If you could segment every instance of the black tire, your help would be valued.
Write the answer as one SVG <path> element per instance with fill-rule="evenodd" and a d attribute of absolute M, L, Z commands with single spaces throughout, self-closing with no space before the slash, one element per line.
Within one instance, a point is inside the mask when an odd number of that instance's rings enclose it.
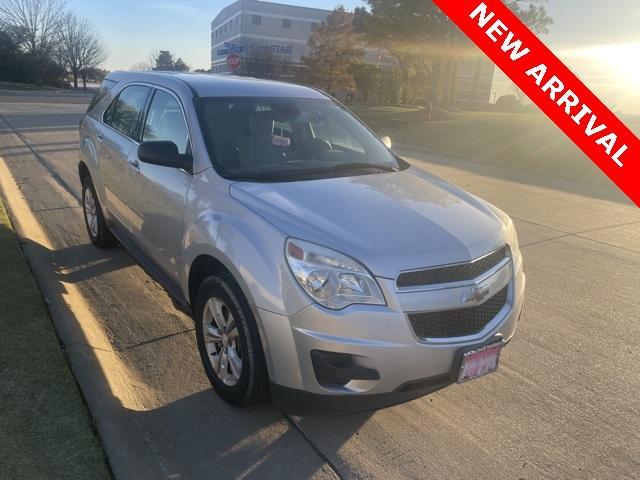
<path fill-rule="evenodd" d="M 87 232 L 92 243 L 97 247 L 105 249 L 117 246 L 119 242 L 109 229 L 105 221 L 103 212 L 96 193 L 92 180 L 88 175 L 81 179 L 82 187 L 82 201 L 83 215 Z M 95 229 L 91 229 L 87 209 L 87 195 L 91 195 L 94 202 L 95 210 Z"/>
<path fill-rule="evenodd" d="M 263 401 L 267 398 L 268 386 L 268 375 L 258 328 L 253 314 L 246 299 L 237 283 L 229 273 L 224 272 L 206 278 L 201 285 L 198 292 L 194 313 L 196 324 L 196 335 L 198 347 L 203 366 L 209 380 L 215 390 L 221 398 L 232 405 L 241 406 L 253 405 Z M 238 331 L 237 344 L 242 362 L 241 372 L 235 385 L 226 385 L 216 373 L 212 364 L 212 355 L 206 349 L 203 319 L 205 308 L 210 299 L 220 299 L 228 307 L 228 311 L 233 317 Z"/>

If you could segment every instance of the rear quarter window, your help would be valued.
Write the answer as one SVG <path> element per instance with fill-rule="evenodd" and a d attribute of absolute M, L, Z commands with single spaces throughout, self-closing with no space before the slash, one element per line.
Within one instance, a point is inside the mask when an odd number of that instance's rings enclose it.
<path fill-rule="evenodd" d="M 105 79 L 101 84 L 91 101 L 87 109 L 87 113 L 91 112 L 93 109 L 106 95 L 117 83 L 116 81 Z"/>

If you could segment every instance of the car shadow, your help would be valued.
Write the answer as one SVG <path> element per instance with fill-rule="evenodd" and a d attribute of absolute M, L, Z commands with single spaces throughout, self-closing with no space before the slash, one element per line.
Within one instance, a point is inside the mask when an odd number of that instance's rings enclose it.
<path fill-rule="evenodd" d="M 298 420 L 295 426 L 288 417 L 267 403 L 256 407 L 239 408 L 227 405 L 210 388 L 149 411 L 125 413 L 135 424 L 138 437 L 135 441 L 156 452 L 158 461 L 164 462 L 168 478 L 290 478 L 303 479 L 315 477 L 323 470 L 328 471 L 329 467 L 324 458 L 336 456 L 339 446 L 347 441 L 359 429 L 369 416 L 365 414 L 336 418 L 325 418 L 320 421 L 337 422 L 341 425 L 336 431 L 343 438 L 341 442 L 334 438 L 332 444 L 337 446 L 336 451 L 318 453 L 306 437 L 299 433 L 305 419 Z"/>
<path fill-rule="evenodd" d="M 60 280 L 66 283 L 77 283 L 115 271 L 135 265 L 134 260 L 121 248 L 116 248 L 105 250 L 97 248 L 90 244 L 84 244 L 82 245 L 76 245 L 55 250 L 50 252 L 55 273 L 59 276 Z M 38 248 L 45 248 L 42 245 Z"/>
<path fill-rule="evenodd" d="M 223 478 L 330 478 L 334 475 L 327 459 L 338 457 L 340 446 L 349 440 L 369 418 L 370 413 L 335 417 L 289 417 L 268 401 L 257 406 L 238 408 L 225 403 L 212 389 L 201 367 L 192 329 L 122 348 L 111 330 L 113 325 L 100 325 L 108 334 L 108 344 L 95 345 L 94 331 L 87 337 L 87 320 L 79 315 L 69 298 L 69 284 L 79 284 L 93 278 L 136 264 L 122 248 L 99 250 L 90 243 L 55 249 L 25 239 L 21 243 L 38 278 L 76 377 L 91 410 L 116 478 L 158 479 Z M 329 446 L 320 451 L 303 432 L 308 424 L 335 425 Z M 121 312 L 115 315 L 130 316 L 132 312 Z M 98 318 L 99 323 L 111 320 Z"/>

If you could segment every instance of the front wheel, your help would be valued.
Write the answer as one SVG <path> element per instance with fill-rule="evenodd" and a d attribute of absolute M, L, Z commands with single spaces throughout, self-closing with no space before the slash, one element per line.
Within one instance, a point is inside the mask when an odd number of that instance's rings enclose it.
<path fill-rule="evenodd" d="M 246 299 L 232 276 L 226 272 L 206 278 L 199 289 L 195 306 L 196 335 L 199 352 L 208 378 L 218 395 L 231 404 L 241 406 L 259 403 L 266 397 L 268 378 L 265 360 L 257 324 Z"/>

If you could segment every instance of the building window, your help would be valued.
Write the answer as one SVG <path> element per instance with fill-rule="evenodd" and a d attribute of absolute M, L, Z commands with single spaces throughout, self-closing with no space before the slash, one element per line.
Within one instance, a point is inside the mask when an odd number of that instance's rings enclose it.
<path fill-rule="evenodd" d="M 236 16 L 236 27 L 239 23 L 239 16 L 240 15 Z"/>
<path fill-rule="evenodd" d="M 315 31 L 319 25 L 319 23 L 317 22 L 311 22 L 311 31 Z"/>
<path fill-rule="evenodd" d="M 252 15 L 252 25 L 262 25 L 262 17 L 259 15 Z"/>
<path fill-rule="evenodd" d="M 282 28 L 287 29 L 291 29 L 291 19 L 284 19 L 283 17 L 282 22 Z"/>
<path fill-rule="evenodd" d="M 224 26 L 224 32 L 228 31 L 227 30 L 227 23 L 225 23 Z"/>

